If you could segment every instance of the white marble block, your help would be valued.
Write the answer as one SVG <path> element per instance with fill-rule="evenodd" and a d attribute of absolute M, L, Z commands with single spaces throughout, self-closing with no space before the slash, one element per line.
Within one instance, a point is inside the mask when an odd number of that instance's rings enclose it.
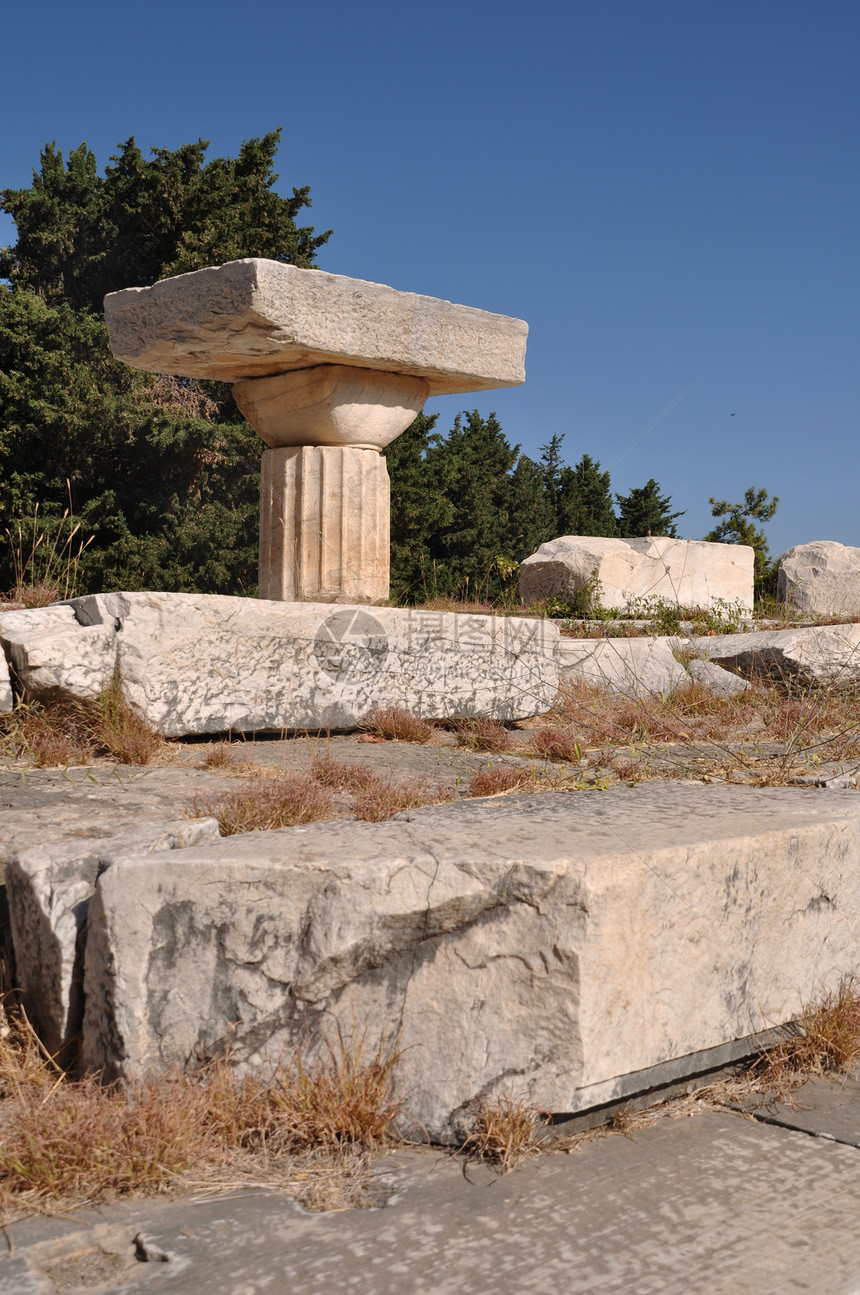
<path fill-rule="evenodd" d="M 753 604 L 753 549 L 747 546 L 659 537 L 626 539 L 580 536 L 563 536 L 546 543 L 521 564 L 519 591 L 526 604 L 552 596 L 567 602 L 584 594 L 591 607 L 625 610 L 638 601 L 658 600 L 685 608 L 709 609 L 722 602 L 750 612 Z"/>
<path fill-rule="evenodd" d="M 822 540 L 794 546 L 786 551 L 780 559 L 777 594 L 779 601 L 790 606 L 802 615 L 843 616 L 847 621 L 860 614 L 860 548 Z"/>
<path fill-rule="evenodd" d="M 481 1096 L 511 1092 L 550 1112 L 574 1112 L 645 1090 L 752 1052 L 748 1037 L 791 1021 L 802 1004 L 856 970 L 860 922 L 860 809 L 856 793 L 654 783 L 597 794 L 533 794 L 417 811 L 389 823 L 334 822 L 235 837 L 218 845 L 118 860 L 99 878 L 90 909 L 85 974 L 84 1058 L 87 1064 L 124 1077 L 166 1068 L 227 1048 L 241 1069 L 266 1073 L 300 1046 L 306 1059 L 325 1054 L 326 1038 L 362 1036 L 367 1056 L 386 1041 L 403 1049 L 395 1077 L 407 1126 L 423 1136 L 450 1139 L 468 1105 Z"/>

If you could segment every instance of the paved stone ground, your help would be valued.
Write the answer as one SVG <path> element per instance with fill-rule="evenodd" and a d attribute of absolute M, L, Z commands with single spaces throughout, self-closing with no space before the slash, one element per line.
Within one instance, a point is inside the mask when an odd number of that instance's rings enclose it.
<path fill-rule="evenodd" d="M 0 1295 L 133 1295 L 149 1292 L 171 1295 L 310 1295 L 319 1292 L 359 1292 L 374 1295 L 511 1295 L 535 1291 L 569 1295 L 709 1295 L 854 1295 L 860 1287 L 860 1085 L 819 1080 L 799 1091 L 799 1108 L 770 1107 L 767 1123 L 726 1112 L 704 1112 L 687 1119 L 665 1119 L 628 1137 L 616 1135 L 586 1144 L 573 1152 L 542 1155 L 504 1177 L 433 1151 L 406 1151 L 380 1158 L 375 1171 L 385 1206 L 330 1214 L 310 1213 L 285 1197 L 262 1191 L 164 1201 L 132 1201 L 69 1218 L 40 1218 L 17 1223 L 6 1230 L 7 1255 L 0 1259 Z"/>
<path fill-rule="evenodd" d="M 166 759 L 144 769 L 130 768 L 102 758 L 86 768 L 34 769 L 25 762 L 0 758 L 0 866 L 17 850 L 70 836 L 107 837 L 118 833 L 135 815 L 164 813 L 165 819 L 178 818 L 198 793 L 234 789 L 250 759 L 267 772 L 277 768 L 298 772 L 306 768 L 315 755 L 329 753 L 339 759 L 367 764 L 398 781 L 413 778 L 443 784 L 462 796 L 473 774 L 489 765 L 528 765 L 543 789 L 605 786 L 619 780 L 611 771 L 611 761 L 591 752 L 575 764 L 553 763 L 527 756 L 529 726 L 512 730 L 512 751 L 500 754 L 472 751 L 458 745 L 453 734 L 438 729 L 429 745 L 369 740 L 358 735 L 306 736 L 232 743 L 233 764 L 229 770 L 204 769 L 205 758 L 217 743 L 208 741 L 170 744 Z M 726 748 L 690 743 L 632 749 L 621 747 L 619 753 L 634 771 L 641 761 L 657 776 L 718 782 L 727 780 L 712 772 L 715 758 L 724 755 Z M 838 777 L 837 786 L 856 786 L 857 762 L 798 767 L 799 782 Z M 752 776 L 781 751 L 773 743 L 744 748 L 744 759 Z"/>
<path fill-rule="evenodd" d="M 237 789 L 250 760 L 267 772 L 278 769 L 301 772 L 316 755 L 329 753 L 339 759 L 367 764 L 398 781 L 414 778 L 442 784 L 462 794 L 473 774 L 487 765 L 528 763 L 542 779 L 559 786 L 580 781 L 583 771 L 513 754 L 474 752 L 457 745 L 454 735 L 440 731 L 428 746 L 399 742 L 369 742 L 358 736 L 302 737 L 231 744 L 234 763 L 227 771 L 202 768 L 207 754 L 217 743 L 182 743 L 169 747 L 170 762 L 135 769 L 100 759 L 87 768 L 33 769 L 21 761 L 0 760 L 0 866 L 16 851 L 70 837 L 110 838 L 141 815 L 164 815 L 165 820 L 180 818 L 197 794 Z M 529 734 L 516 734 L 522 746 Z"/>

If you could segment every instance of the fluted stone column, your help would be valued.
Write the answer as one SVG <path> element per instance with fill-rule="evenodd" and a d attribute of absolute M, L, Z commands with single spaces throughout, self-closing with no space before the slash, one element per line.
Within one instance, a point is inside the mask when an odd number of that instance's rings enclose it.
<path fill-rule="evenodd" d="M 260 529 L 259 597 L 274 600 L 383 604 L 389 593 L 389 540 L 390 488 L 385 458 L 375 450 L 342 446 L 298 446 L 266 450 L 262 458 Z"/>

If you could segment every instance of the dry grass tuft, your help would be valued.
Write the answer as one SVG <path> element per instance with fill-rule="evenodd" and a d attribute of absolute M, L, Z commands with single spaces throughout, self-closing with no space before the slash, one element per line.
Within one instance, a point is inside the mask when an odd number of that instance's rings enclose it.
<path fill-rule="evenodd" d="M 365 1203 L 366 1153 L 389 1139 L 400 1106 L 391 1093 L 399 1051 L 383 1043 L 373 1055 L 365 1057 L 361 1039 L 339 1040 L 323 1059 L 306 1066 L 298 1055 L 292 1067 L 268 1079 L 237 1077 L 223 1058 L 194 1074 L 171 1073 L 143 1082 L 103 1086 L 94 1075 L 73 1081 L 47 1060 L 24 1016 L 11 1017 L 0 1032 L 0 1222 L 26 1211 L 55 1210 L 110 1200 L 120 1196 L 169 1192 L 192 1181 L 208 1184 L 267 1181 L 289 1189 L 313 1209 Z"/>
<path fill-rule="evenodd" d="M 92 705 L 84 710 L 84 723 L 97 747 L 121 763 L 135 765 L 146 765 L 164 747 L 164 740 L 129 704 L 125 698 L 119 673 L 115 673 L 109 685 Z"/>
<path fill-rule="evenodd" d="M 49 606 L 60 600 L 61 592 L 59 585 L 56 581 L 44 580 L 39 580 L 31 583 L 18 582 L 9 590 L 9 601 L 26 609 L 41 608 Z"/>
<path fill-rule="evenodd" d="M 810 1075 L 852 1070 L 860 1060 L 860 979 L 854 975 L 843 977 L 835 990 L 827 991 L 815 1002 L 804 1004 L 789 1036 L 781 1039 L 771 1046 L 753 1066 L 752 1074 L 763 1088 L 773 1088 L 781 1098 Z"/>
<path fill-rule="evenodd" d="M 471 1112 L 471 1131 L 459 1149 L 467 1155 L 499 1166 L 503 1174 L 508 1173 L 534 1149 L 534 1137 L 538 1128 L 548 1120 L 548 1113 L 537 1110 L 523 1098 L 515 1098 L 506 1092 L 495 1097 L 480 1099 Z"/>
<path fill-rule="evenodd" d="M 201 767 L 208 769 L 220 769 L 232 766 L 236 763 L 236 757 L 231 744 L 225 740 L 218 743 L 209 750 L 201 763 Z"/>
<path fill-rule="evenodd" d="M 434 729 L 431 723 L 397 706 L 376 708 L 367 714 L 358 727 L 364 731 L 374 736 L 387 740 L 394 740 L 425 744 L 429 741 L 433 734 Z"/>
<path fill-rule="evenodd" d="M 501 721 L 485 718 L 468 718 L 455 721 L 453 726 L 458 744 L 473 750 L 502 753 L 510 749 L 512 736 Z"/>
<path fill-rule="evenodd" d="M 164 748 L 164 740 L 126 701 L 118 675 L 114 675 L 109 685 L 94 702 L 61 700 L 20 702 L 11 715 L 0 720 L 0 743 L 6 757 L 30 759 L 36 767 L 60 767 L 90 763 L 96 756 L 107 755 L 124 764 L 145 765 Z"/>
<path fill-rule="evenodd" d="M 0 719 L 0 750 L 6 758 L 25 758 L 38 768 L 57 767 L 90 763 L 96 755 L 96 746 L 83 726 L 77 708 L 57 705 L 48 707 L 36 702 L 18 704 L 11 714 Z"/>
<path fill-rule="evenodd" d="M 618 755 L 613 758 L 610 766 L 613 773 L 619 781 L 628 782 L 640 781 L 649 776 L 649 769 L 646 763 L 631 755 Z"/>
<path fill-rule="evenodd" d="M 273 778 L 251 777 L 239 790 L 209 795 L 201 794 L 194 797 L 188 805 L 189 815 L 195 817 L 211 816 L 217 819 L 221 835 L 225 836 L 257 830 L 269 830 L 313 822 L 327 817 L 333 808 L 331 791 L 307 775 L 283 774 Z"/>
<path fill-rule="evenodd" d="M 430 784 L 420 779 L 413 779 L 397 782 L 377 774 L 375 779 L 358 792 L 355 799 L 354 810 L 355 816 L 361 820 L 377 822 L 389 819 L 396 813 L 415 808 L 445 803 L 455 798 L 453 789 L 445 784 Z"/>
<path fill-rule="evenodd" d="M 466 794 L 469 797 L 489 797 L 521 790 L 525 784 L 534 780 L 532 770 L 526 767 L 496 766 L 488 766 L 477 771 L 470 781 Z"/>
<path fill-rule="evenodd" d="M 367 765 L 345 760 L 339 760 L 328 755 L 314 757 L 310 766 L 310 775 L 324 786 L 331 788 L 361 792 L 374 788 L 384 780 L 376 770 Z"/>
<path fill-rule="evenodd" d="M 557 727 L 548 727 L 534 732 L 531 741 L 532 749 L 536 755 L 546 760 L 569 763 L 578 762 L 582 757 L 581 743 L 583 739 L 574 735 L 573 731 Z"/>
<path fill-rule="evenodd" d="M 347 1144 L 369 1152 L 389 1139 L 401 1105 L 393 1096 L 393 1081 L 400 1050 L 383 1042 L 370 1059 L 364 1060 L 364 1040 L 355 1036 L 347 1043 L 340 1036 L 336 1047 L 327 1042 L 328 1057 L 306 1067 L 298 1056 L 292 1069 L 281 1075 L 269 1094 L 274 1116 L 273 1136 L 280 1149 L 292 1151 L 314 1148 L 335 1151 Z"/>

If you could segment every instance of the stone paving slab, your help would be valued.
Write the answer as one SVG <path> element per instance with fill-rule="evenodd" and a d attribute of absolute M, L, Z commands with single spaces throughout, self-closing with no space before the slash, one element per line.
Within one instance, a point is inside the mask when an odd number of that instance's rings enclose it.
<path fill-rule="evenodd" d="M 80 840 L 82 851 L 95 842 L 102 844 L 144 821 L 181 819 L 185 805 L 196 793 L 232 789 L 236 782 L 223 774 L 177 767 L 140 769 L 121 766 L 57 770 L 0 770 L 0 867 L 17 851 Z"/>
<path fill-rule="evenodd" d="M 855 1076 L 814 1076 L 791 1095 L 791 1101 L 778 1102 L 756 1094 L 743 1103 L 743 1108 L 762 1120 L 860 1148 L 860 1082 Z"/>
<path fill-rule="evenodd" d="M 860 1287 L 860 1156 L 853 1148 L 724 1113 L 706 1113 L 688 1119 L 663 1121 L 630 1137 L 613 1136 L 587 1145 L 572 1154 L 541 1157 L 503 1178 L 437 1153 L 403 1152 L 380 1161 L 379 1172 L 389 1177 L 392 1193 L 387 1207 L 316 1215 L 271 1192 L 125 1203 L 68 1220 L 32 1220 L 11 1227 L 12 1255 L 0 1260 L 0 1295 L 49 1295 L 81 1289 L 80 1274 L 97 1271 L 100 1256 L 106 1280 L 87 1283 L 86 1290 L 124 1295 L 155 1291 L 167 1295 L 315 1295 L 319 1292 L 370 1292 L 374 1295 L 524 1295 L 535 1292 L 563 1295 L 712 1295 L 856 1295 Z"/>

